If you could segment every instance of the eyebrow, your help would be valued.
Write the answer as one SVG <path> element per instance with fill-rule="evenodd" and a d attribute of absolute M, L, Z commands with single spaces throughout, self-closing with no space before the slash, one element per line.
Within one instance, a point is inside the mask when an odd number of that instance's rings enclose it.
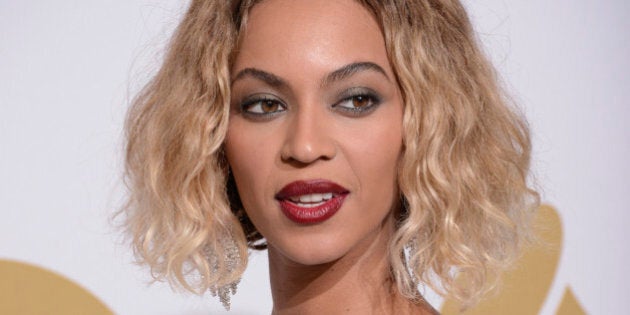
<path fill-rule="evenodd" d="M 337 69 L 325 76 L 321 83 L 321 86 L 326 86 L 339 81 L 346 79 L 359 72 L 364 71 L 374 71 L 383 75 L 386 79 L 390 80 L 389 76 L 385 72 L 382 67 L 372 62 L 354 62 Z M 285 87 L 289 84 L 281 78 L 273 74 L 257 68 L 245 68 L 237 73 L 235 77 L 231 80 L 231 84 L 245 77 L 249 76 L 264 82 L 273 87 Z"/>
<path fill-rule="evenodd" d="M 232 84 L 238 80 L 243 78 L 247 76 L 250 76 L 257 79 L 262 81 L 273 87 L 287 86 L 287 84 L 284 80 L 277 76 L 268 72 L 255 68 L 247 68 L 238 72 L 238 74 L 233 78 L 231 82 Z"/>
<path fill-rule="evenodd" d="M 390 81 L 389 77 L 384 70 L 384 69 L 375 63 L 371 62 L 355 62 L 342 67 L 332 72 L 325 77 L 322 81 L 321 86 L 326 86 L 331 84 L 335 82 L 341 81 L 348 78 L 357 73 L 363 71 L 374 71 L 379 73 L 386 77 Z"/>

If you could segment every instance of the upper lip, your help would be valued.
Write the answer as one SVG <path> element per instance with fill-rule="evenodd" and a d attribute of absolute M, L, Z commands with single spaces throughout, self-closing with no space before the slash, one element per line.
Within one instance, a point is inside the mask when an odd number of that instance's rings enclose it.
<path fill-rule="evenodd" d="M 348 193 L 348 190 L 340 185 L 328 180 L 320 179 L 314 180 L 301 180 L 292 182 L 283 187 L 275 196 L 277 200 L 288 199 L 292 197 L 310 194 L 315 194 L 332 193 L 335 195 L 339 195 Z"/>

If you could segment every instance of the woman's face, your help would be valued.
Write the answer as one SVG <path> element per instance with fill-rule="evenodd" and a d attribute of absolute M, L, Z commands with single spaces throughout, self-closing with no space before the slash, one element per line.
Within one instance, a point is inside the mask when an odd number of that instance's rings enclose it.
<path fill-rule="evenodd" d="M 403 105 L 378 24 L 368 11 L 353 1 L 310 0 L 306 1 L 265 0 L 251 9 L 232 70 L 232 105 L 225 149 L 245 211 L 273 250 L 293 262 L 310 265 L 329 262 L 344 256 L 383 233 L 393 217 L 391 213 L 398 203 L 397 166 L 402 147 L 402 127 Z"/>

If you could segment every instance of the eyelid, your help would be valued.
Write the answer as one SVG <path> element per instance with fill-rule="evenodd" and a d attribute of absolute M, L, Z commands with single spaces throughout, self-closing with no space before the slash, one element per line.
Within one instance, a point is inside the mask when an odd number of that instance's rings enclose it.
<path fill-rule="evenodd" d="M 345 90 L 340 93 L 339 94 L 338 98 L 341 100 L 345 100 L 352 97 L 362 95 L 366 95 L 374 97 L 380 99 L 379 93 L 377 93 L 374 89 L 367 87 L 360 86 L 358 87 L 353 87 Z"/>
<path fill-rule="evenodd" d="M 276 115 L 286 110 L 287 106 L 281 99 L 272 94 L 266 93 L 257 93 L 248 96 L 238 103 L 238 109 L 241 114 L 249 118 L 254 119 L 266 119 Z M 258 113 L 247 110 L 253 106 L 258 106 L 255 104 L 260 103 L 259 107 L 264 101 L 271 101 L 276 102 L 281 109 L 273 112 L 265 113 Z"/>
<path fill-rule="evenodd" d="M 253 93 L 255 94 L 250 94 L 243 98 L 238 104 L 241 106 L 248 104 L 255 103 L 256 101 L 273 100 L 283 103 L 281 99 L 273 94 L 269 93 Z"/>
<path fill-rule="evenodd" d="M 346 90 L 339 94 L 338 101 L 331 106 L 333 108 L 352 116 L 358 116 L 365 115 L 370 113 L 379 106 L 382 102 L 382 97 L 374 90 L 370 88 L 364 87 L 355 87 Z M 371 103 L 371 104 L 364 108 L 352 108 L 338 105 L 349 101 L 358 96 L 367 97 Z"/>

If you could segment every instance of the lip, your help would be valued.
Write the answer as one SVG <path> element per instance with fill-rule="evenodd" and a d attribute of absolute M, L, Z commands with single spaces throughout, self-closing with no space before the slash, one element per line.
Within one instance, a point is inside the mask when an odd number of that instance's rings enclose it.
<path fill-rule="evenodd" d="M 283 213 L 291 220 L 300 224 L 313 224 L 325 221 L 334 215 L 341 207 L 346 197 L 350 193 L 347 189 L 333 182 L 326 180 L 319 179 L 317 180 L 295 181 L 290 183 L 285 186 L 277 193 L 275 197 L 278 202 Z M 290 198 L 302 195 L 313 194 L 322 194 L 325 193 L 332 193 L 332 198 L 317 206 L 309 207 L 303 207 L 291 201 Z"/>

